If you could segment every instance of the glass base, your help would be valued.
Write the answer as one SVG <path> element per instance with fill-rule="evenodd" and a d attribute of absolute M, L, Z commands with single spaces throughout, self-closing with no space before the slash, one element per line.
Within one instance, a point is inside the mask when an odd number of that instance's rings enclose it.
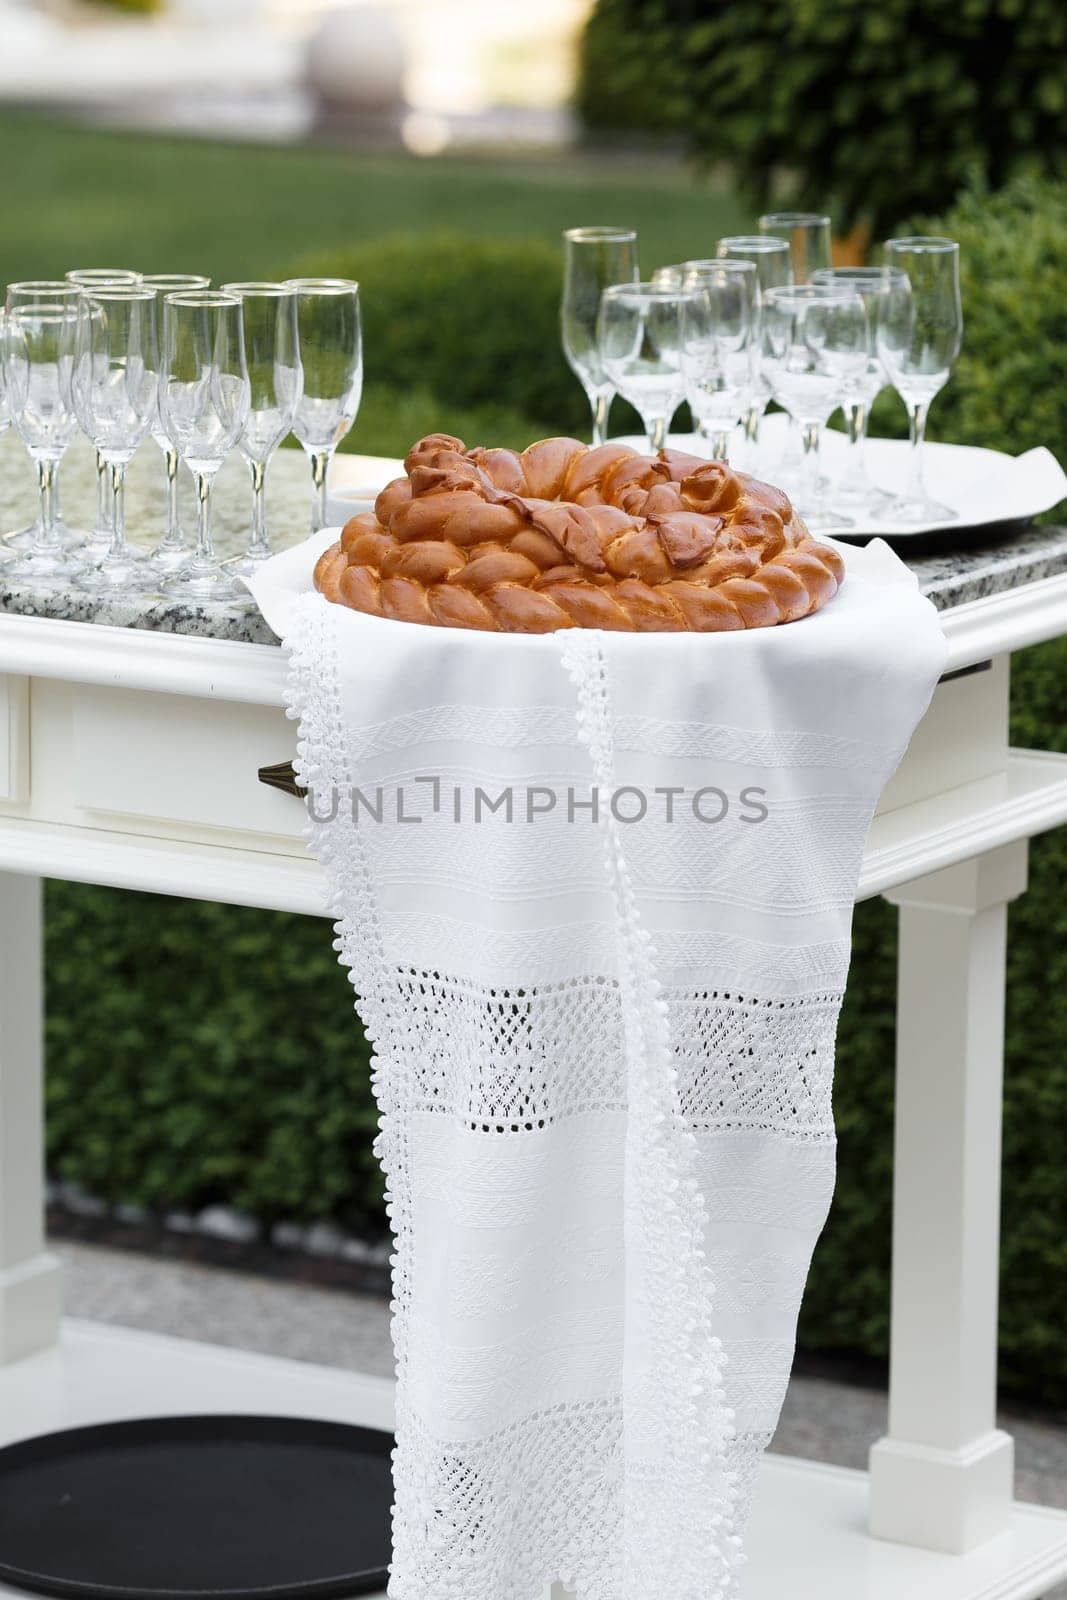
<path fill-rule="evenodd" d="M 885 513 L 886 519 L 904 526 L 924 526 L 931 523 L 952 522 L 958 520 L 958 512 L 952 508 L 931 498 L 913 499 L 905 497 L 892 497 L 889 510 Z"/>
<path fill-rule="evenodd" d="M 166 600 L 182 600 L 193 604 L 212 603 L 232 603 L 239 600 L 251 601 L 247 590 L 235 580 L 229 571 L 216 561 L 206 560 L 193 560 L 165 578 L 159 587 Z"/>
<path fill-rule="evenodd" d="M 896 497 L 878 488 L 870 482 L 853 485 L 838 481 L 830 485 L 835 503 L 850 515 L 879 521 L 890 520 L 897 502 Z"/>
<path fill-rule="evenodd" d="M 37 521 L 33 524 L 3 537 L 2 543 L 14 549 L 23 550 L 29 548 L 39 536 L 41 526 Z M 60 517 L 56 522 L 55 526 L 61 548 L 67 548 L 83 544 L 89 536 L 82 530 L 73 529 Z"/>
<path fill-rule="evenodd" d="M 84 593 L 97 595 L 138 594 L 153 592 L 158 589 L 158 581 L 141 554 L 132 550 L 128 553 L 107 557 L 103 562 L 86 570 L 79 579 L 79 587 Z"/>
<path fill-rule="evenodd" d="M 163 541 L 148 553 L 147 559 L 149 563 L 158 573 L 165 574 L 173 573 L 188 565 L 194 555 L 192 546 L 184 543 L 171 545 Z"/>
<path fill-rule="evenodd" d="M 266 561 L 270 559 L 273 553 L 268 549 L 254 551 L 249 550 L 240 556 L 229 559 L 224 563 L 226 571 L 234 576 L 253 577 L 261 570 Z"/>
<path fill-rule="evenodd" d="M 32 584 L 40 582 L 62 584 L 78 577 L 81 573 L 83 564 L 69 555 L 63 548 L 41 551 L 30 548 L 4 560 L 0 566 L 0 581 L 11 584 L 27 583 Z"/>
<path fill-rule="evenodd" d="M 821 505 L 813 508 L 806 508 L 802 505 L 796 507 L 798 514 L 811 533 L 824 532 L 830 534 L 837 530 L 845 531 L 857 527 L 856 518 L 835 506 Z"/>

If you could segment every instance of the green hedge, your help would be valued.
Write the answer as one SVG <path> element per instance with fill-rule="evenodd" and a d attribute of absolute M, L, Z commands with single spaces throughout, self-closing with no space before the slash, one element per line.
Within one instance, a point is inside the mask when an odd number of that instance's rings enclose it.
<path fill-rule="evenodd" d="M 368 1058 L 324 921 L 54 883 L 48 889 L 50 1170 L 114 1201 L 190 1211 L 222 1199 L 261 1218 L 336 1219 L 352 1229 L 381 1230 L 380 1181 L 369 1152 L 376 1119 L 368 1090 Z M 425 426 L 454 426 L 467 436 L 518 443 L 538 432 L 581 426 L 584 398 L 566 369 L 554 374 L 559 263 L 534 247 L 420 249 L 398 241 L 344 258 L 366 285 L 370 379 L 356 446 L 398 455 Z M 1067 1181 L 1062 1162 L 1067 1082 L 1067 878 L 1067 833 L 1061 831 L 1033 843 L 1031 889 L 1012 911 L 1006 1099 L 1001 1370 L 1006 1388 L 1067 1404 Z M 963 242 L 965 352 L 932 417 L 941 435 L 1017 448 L 1044 441 L 1067 452 L 1067 393 L 1055 364 L 1067 334 L 1067 190 L 1024 183 L 993 199 L 971 194 L 937 224 Z M 841 1025 L 836 1095 L 841 1169 L 831 1221 L 818 1249 L 802 1317 L 801 1339 L 808 1349 L 884 1354 L 887 1334 L 895 917 L 883 902 L 857 910 L 852 977 Z M 1017 743 L 1067 750 L 1067 643 L 1055 642 L 1016 659 L 1012 736 Z M 433 314 L 406 321 L 420 274 L 433 289 Z M 469 341 L 469 364 L 454 385 L 450 375 Z M 318 272 L 343 265 L 319 257 L 307 265 Z M 495 330 L 481 345 L 483 315 Z"/>
<path fill-rule="evenodd" d="M 578 109 L 592 128 L 650 127 L 677 133 L 705 161 L 726 161 L 757 198 L 766 198 L 773 179 L 799 203 L 832 207 L 844 227 L 865 216 L 879 234 L 913 210 L 945 208 L 968 176 L 977 173 L 999 187 L 1025 165 L 1063 171 L 1067 134 L 1067 11 L 1055 0 L 887 0 L 872 6 L 865 0 L 761 0 L 760 5 L 711 0 L 599 0 L 583 36 Z"/>
<path fill-rule="evenodd" d="M 291 273 L 353 277 L 360 282 L 368 376 L 401 395 L 419 392 L 433 396 L 449 415 L 456 408 L 507 407 L 529 419 L 542 434 L 589 429 L 589 412 L 583 389 L 567 367 L 560 345 L 559 316 L 562 251 L 538 240 L 476 240 L 457 234 L 439 234 L 426 237 L 398 236 L 347 251 L 304 258 L 291 267 Z"/>

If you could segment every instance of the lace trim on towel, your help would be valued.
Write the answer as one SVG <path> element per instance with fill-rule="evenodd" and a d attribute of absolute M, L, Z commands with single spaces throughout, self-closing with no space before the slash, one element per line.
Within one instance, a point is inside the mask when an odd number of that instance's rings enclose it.
<path fill-rule="evenodd" d="M 627 1105 L 626 1009 L 618 982 L 590 977 L 530 989 L 497 988 L 425 971 L 396 972 L 391 981 L 406 1022 L 395 1049 L 411 1082 L 411 1110 L 454 1118 L 475 1131 L 515 1134 L 593 1110 L 624 1110 Z M 660 991 L 676 1023 L 673 1049 L 679 1111 L 693 1130 L 718 1131 L 752 1129 L 802 1139 L 833 1139 L 831 1093 L 839 991 L 775 1001 L 716 991 L 667 988 Z"/>
<path fill-rule="evenodd" d="M 607 868 L 614 895 L 627 1096 L 624 1202 L 628 1273 L 635 1283 L 634 1314 L 626 1331 L 627 1383 L 623 1401 L 623 1600 L 665 1592 L 680 1600 L 718 1600 L 734 1592 L 743 1557 L 737 1529 L 737 1479 L 728 1459 L 735 1437 L 732 1413 L 725 1403 L 723 1345 L 711 1328 L 713 1289 L 704 1254 L 705 1214 L 699 1185 L 697 1145 L 684 1120 L 668 1029 L 668 1007 L 655 972 L 655 951 L 640 918 L 619 824 L 608 809 L 601 809 Z M 608 792 L 614 780 L 613 721 L 606 663 L 599 634 L 574 631 L 561 636 L 561 656 L 578 694 L 578 733 L 589 750 L 596 784 Z"/>
<path fill-rule="evenodd" d="M 582 1600 L 616 1600 L 620 1594 L 641 1594 L 629 1586 L 625 1563 L 621 1487 L 623 1476 L 623 1405 L 617 1397 L 539 1412 L 475 1443 L 456 1443 L 428 1434 L 414 1415 L 398 1419 L 417 1444 L 416 1455 L 426 1470 L 397 1488 L 404 1499 L 401 1516 L 425 1516 L 426 1507 L 448 1507 L 436 1516 L 420 1560 L 390 1590 L 398 1599 L 432 1594 L 435 1600 L 463 1600 L 483 1592 L 494 1600 L 543 1600 L 545 1581 L 557 1581 Z M 764 1431 L 738 1434 L 725 1446 L 727 1468 L 735 1485 L 735 1514 L 739 1528 L 747 1518 L 759 1465 L 771 1434 Z M 508 1482 L 513 1491 L 504 1502 L 494 1494 L 493 1485 Z M 671 1551 L 660 1551 L 660 1571 L 671 1571 Z M 719 1594 L 709 1572 L 701 1595 Z"/>

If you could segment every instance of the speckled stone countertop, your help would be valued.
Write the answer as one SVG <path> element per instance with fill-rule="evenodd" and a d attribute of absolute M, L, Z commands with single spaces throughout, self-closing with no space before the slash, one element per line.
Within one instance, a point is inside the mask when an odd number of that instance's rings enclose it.
<path fill-rule="evenodd" d="M 942 610 L 1067 571 L 1067 526 L 1034 528 L 998 537 L 968 536 L 956 547 L 907 557 L 925 594 Z M 199 606 L 141 597 L 103 599 L 81 595 L 75 587 L 12 587 L 4 585 L 4 568 L 0 562 L 0 611 L 261 643 L 278 642 L 253 603 Z M 277 452 L 267 482 L 268 521 L 273 548 L 284 549 L 305 539 L 310 529 L 310 472 L 303 452 L 289 449 Z M 164 511 L 163 472 L 160 451 L 148 440 L 130 466 L 127 483 L 127 524 L 132 542 L 147 548 L 160 538 Z M 250 493 L 247 469 L 241 457 L 228 459 L 215 482 L 213 523 L 216 551 L 223 557 L 238 553 L 244 546 L 250 517 Z M 0 532 L 27 525 L 34 513 L 36 497 L 33 469 L 19 440 L 10 432 L 0 437 Z M 61 504 L 64 516 L 74 527 L 89 525 L 95 512 L 95 475 L 91 448 L 80 438 L 68 450 L 61 469 Z M 183 524 L 191 531 L 195 522 L 191 482 L 182 470 Z"/>

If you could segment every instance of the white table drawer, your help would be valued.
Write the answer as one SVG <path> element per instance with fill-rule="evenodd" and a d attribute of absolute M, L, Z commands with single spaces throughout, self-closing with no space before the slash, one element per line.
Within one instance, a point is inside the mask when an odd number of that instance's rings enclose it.
<path fill-rule="evenodd" d="M 78 686 L 73 689 L 71 705 L 71 801 L 77 810 L 189 827 L 293 839 L 298 849 L 305 812 L 299 800 L 263 785 L 258 779 L 258 768 L 293 757 L 297 731 L 281 709 L 133 690 Z"/>
<path fill-rule="evenodd" d="M 987 668 L 939 683 L 927 712 L 919 724 L 898 769 L 884 791 L 877 810 L 884 813 L 1006 770 L 1008 761 L 1009 657 L 995 658 Z"/>
<path fill-rule="evenodd" d="M 28 683 L 25 677 L 0 673 L 0 802 L 21 803 L 28 797 L 29 772 L 28 735 Z"/>

